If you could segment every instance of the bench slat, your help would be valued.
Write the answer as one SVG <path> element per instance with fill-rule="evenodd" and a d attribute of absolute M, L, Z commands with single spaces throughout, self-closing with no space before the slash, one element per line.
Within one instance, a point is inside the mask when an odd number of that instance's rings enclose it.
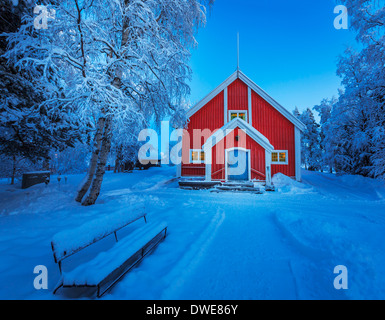
<path fill-rule="evenodd" d="M 79 227 L 69 231 L 61 232 L 55 235 L 51 243 L 55 261 L 57 263 L 82 250 L 87 247 L 138 220 L 146 217 L 145 209 L 144 206 L 139 206 L 134 208 L 130 208 L 131 213 L 115 213 L 104 216 L 101 218 L 86 223 Z"/>
<path fill-rule="evenodd" d="M 156 248 L 158 244 L 166 238 L 167 232 L 167 227 L 163 226 L 161 231 L 141 249 L 140 249 L 131 257 L 120 267 L 115 270 L 101 282 L 98 286 L 98 292 L 97 294 L 99 298 L 103 295 L 124 276 L 128 272 L 134 268 L 137 265 L 149 254 Z"/>
<path fill-rule="evenodd" d="M 128 271 L 160 242 L 166 236 L 167 224 L 163 223 L 161 224 L 149 224 L 135 231 L 130 235 L 126 237 L 109 250 L 101 253 L 92 260 L 79 266 L 70 272 L 63 273 L 63 287 L 91 286 L 89 287 L 98 286 L 102 288 L 110 287 L 111 283 L 115 283 L 120 276 Z"/>

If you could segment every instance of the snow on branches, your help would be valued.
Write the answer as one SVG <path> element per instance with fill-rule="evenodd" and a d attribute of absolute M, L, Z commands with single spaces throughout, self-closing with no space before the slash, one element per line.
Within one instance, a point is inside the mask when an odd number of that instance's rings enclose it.
<path fill-rule="evenodd" d="M 91 161 L 88 181 L 81 189 L 87 191 L 92 182 L 91 192 L 83 204 L 93 204 L 98 196 L 106 162 L 111 146 L 113 132 L 121 132 L 132 133 L 146 126 L 151 119 L 158 121 L 168 116 L 178 119 L 184 119 L 179 114 L 184 113 L 183 100 L 190 91 L 187 81 L 191 78 L 191 70 L 188 65 L 190 55 L 189 49 L 197 44 L 194 35 L 198 27 L 205 23 L 206 15 L 205 3 L 210 5 L 213 1 L 179 0 L 65 0 L 58 2 L 52 1 L 46 11 L 55 12 L 54 18 L 49 19 L 47 28 L 35 28 L 34 24 L 36 17 L 26 15 L 18 32 L 8 35 L 8 50 L 5 57 L 21 70 L 36 80 L 40 90 L 47 96 L 41 106 L 53 114 L 63 113 L 79 120 L 78 124 L 88 128 L 90 124 L 95 126 L 94 152 Z M 78 202 L 87 193 L 83 191 L 78 197 Z"/>

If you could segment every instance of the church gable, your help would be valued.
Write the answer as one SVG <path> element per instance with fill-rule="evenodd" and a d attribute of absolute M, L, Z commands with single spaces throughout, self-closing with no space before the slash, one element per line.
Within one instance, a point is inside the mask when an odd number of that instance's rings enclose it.
<path fill-rule="evenodd" d="M 284 108 L 240 71 L 238 70 L 196 105 L 188 111 L 187 116 L 189 121 L 186 129 L 190 138 L 194 136 L 194 131 L 205 131 L 199 139 L 188 139 L 184 135 L 183 142 L 183 150 L 184 160 L 179 170 L 182 176 L 205 176 L 207 180 L 216 179 L 230 179 L 227 173 L 227 165 L 223 166 L 223 161 L 218 164 L 218 159 L 225 157 L 232 152 L 231 147 L 221 151 L 221 157 L 217 159 L 212 150 L 216 152 L 217 146 L 215 145 L 207 149 L 209 138 L 215 135 L 215 130 L 221 130 L 237 123 L 246 128 L 248 145 L 243 152 L 249 157 L 247 164 L 249 172 L 249 179 L 262 179 L 264 175 L 267 181 L 271 175 L 280 172 L 291 177 L 295 177 L 300 181 L 300 132 L 306 127 L 293 114 Z M 234 138 L 224 137 L 226 141 Z M 206 163 L 208 158 L 212 164 Z M 237 150 L 242 148 L 234 146 Z"/>

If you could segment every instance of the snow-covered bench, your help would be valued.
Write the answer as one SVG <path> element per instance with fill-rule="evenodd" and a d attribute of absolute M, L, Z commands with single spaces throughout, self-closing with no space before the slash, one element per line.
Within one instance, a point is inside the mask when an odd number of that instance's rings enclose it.
<path fill-rule="evenodd" d="M 144 208 L 135 208 L 135 212 L 131 214 L 113 214 L 87 223 L 73 230 L 62 232 L 54 236 L 51 244 L 55 262 L 58 263 L 61 276 L 61 280 L 54 290 L 54 295 L 59 288 L 84 287 L 96 288 L 98 297 L 102 296 L 128 272 L 133 268 L 161 242 L 167 236 L 167 225 L 164 223 L 159 224 L 147 223 L 146 216 L 144 212 Z M 105 238 L 114 234 L 117 243 L 107 251 L 99 253 L 96 257 L 68 272 L 64 272 L 62 266 L 62 262 L 69 257 Z M 143 217 L 145 225 L 137 229 L 122 239 L 118 241 L 117 232 Z"/>

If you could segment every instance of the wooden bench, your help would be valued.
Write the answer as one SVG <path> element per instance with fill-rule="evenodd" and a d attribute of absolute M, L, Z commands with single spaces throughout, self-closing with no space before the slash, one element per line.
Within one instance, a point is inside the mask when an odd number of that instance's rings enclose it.
<path fill-rule="evenodd" d="M 140 263 L 167 235 L 167 227 L 166 223 L 156 224 L 147 223 L 146 216 L 142 208 L 136 208 L 135 213 L 127 215 L 119 214 L 110 214 L 103 218 L 92 221 L 70 231 L 62 232 L 54 236 L 51 245 L 55 262 L 59 267 L 61 278 L 53 293 L 55 294 L 60 287 L 67 288 L 95 288 L 98 299 L 102 296 L 110 289 L 128 272 Z M 107 251 L 99 253 L 96 257 L 83 264 L 79 265 L 69 272 L 63 272 L 62 261 L 105 238 L 114 235 L 116 243 L 112 248 Z M 136 229 L 127 236 L 122 239 L 118 240 L 117 232 L 140 219 L 144 219 L 144 226 Z"/>
<path fill-rule="evenodd" d="M 50 171 L 43 171 L 41 172 L 34 172 L 24 173 L 22 177 L 22 189 L 26 189 L 37 184 L 44 183 L 48 184 L 50 180 Z"/>

